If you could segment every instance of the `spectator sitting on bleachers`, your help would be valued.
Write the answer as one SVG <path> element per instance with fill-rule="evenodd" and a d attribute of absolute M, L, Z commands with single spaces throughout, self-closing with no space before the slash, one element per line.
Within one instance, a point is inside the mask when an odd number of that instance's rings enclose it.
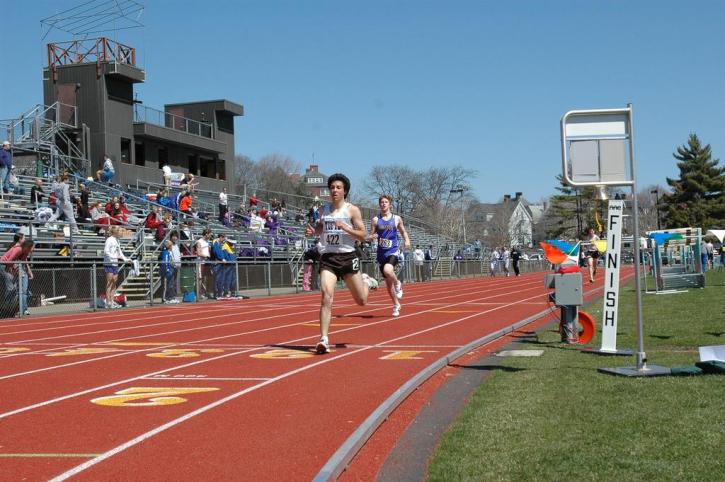
<path fill-rule="evenodd" d="M 105 212 L 110 215 L 112 215 L 114 208 L 114 207 L 118 202 L 119 204 L 119 197 L 115 196 L 105 205 Z"/>
<path fill-rule="evenodd" d="M 194 175 L 191 173 L 186 173 L 183 179 L 181 180 L 180 185 L 181 187 L 186 189 L 189 191 L 193 190 L 193 189 L 197 184 L 198 183 L 194 183 Z"/>
<path fill-rule="evenodd" d="M 77 222 L 82 223 L 86 223 L 91 217 L 89 208 L 87 204 L 83 204 L 81 198 L 75 198 L 76 204 L 76 218 Z"/>
<path fill-rule="evenodd" d="M 172 217 L 170 213 L 164 214 L 162 223 L 157 226 L 156 231 L 155 239 L 157 242 L 163 240 L 166 236 L 167 231 L 172 228 Z"/>
<path fill-rule="evenodd" d="M 257 215 L 256 209 L 252 209 L 250 213 L 250 220 L 249 229 L 254 232 L 261 232 L 264 226 L 264 219 Z"/>
<path fill-rule="evenodd" d="M 96 175 L 98 182 L 112 184 L 113 178 L 115 174 L 115 170 L 112 161 L 108 155 L 104 155 L 104 163 L 102 169 L 97 171 Z"/>
<path fill-rule="evenodd" d="M 38 207 L 39 204 L 43 202 L 44 194 L 43 187 L 43 183 L 42 179 L 37 178 L 34 185 L 30 191 L 30 203 L 35 206 Z"/>
<path fill-rule="evenodd" d="M 96 229 L 99 234 L 105 234 L 106 230 L 111 223 L 111 216 L 105 211 L 104 206 L 102 202 L 97 202 L 91 210 L 90 215 L 92 221 L 97 227 Z"/>
<path fill-rule="evenodd" d="M 12 192 L 18 195 L 24 195 L 25 193 L 24 189 L 20 185 L 19 181 L 15 173 L 16 166 L 12 166 L 9 173 L 7 178 L 10 192 Z"/>
<path fill-rule="evenodd" d="M 162 206 L 167 208 L 170 207 L 171 201 L 170 197 L 169 199 L 169 194 L 167 189 L 163 188 L 161 188 L 157 194 L 156 198 L 156 202 Z"/>
<path fill-rule="evenodd" d="M 122 208 L 120 202 L 116 202 L 113 206 L 111 214 L 111 224 L 116 225 L 123 225 L 127 224 L 128 219 L 127 215 Z"/>
<path fill-rule="evenodd" d="M 161 213 L 162 208 L 159 206 L 154 206 L 147 216 L 144 221 L 144 227 L 148 229 L 156 229 L 163 222 L 162 211 Z"/>
<path fill-rule="evenodd" d="M 252 195 L 249 199 L 249 204 L 250 208 L 256 208 L 257 204 L 258 204 L 258 200 L 256 196 L 256 194 L 252 194 Z"/>

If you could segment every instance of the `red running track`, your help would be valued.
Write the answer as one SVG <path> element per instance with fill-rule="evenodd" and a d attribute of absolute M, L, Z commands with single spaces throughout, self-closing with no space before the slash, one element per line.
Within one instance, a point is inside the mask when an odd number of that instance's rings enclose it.
<path fill-rule="evenodd" d="M 258 299 L 35 318 L 0 320 L 0 479 L 5 480 L 124 480 L 131 479 L 174 480 L 223 479 L 246 480 L 310 480 L 361 422 L 397 388 L 430 363 L 466 343 L 542 311 L 548 306 L 541 272 L 514 278 L 484 278 L 406 285 L 401 317 L 391 318 L 391 302 L 384 291 L 372 292 L 367 306 L 357 307 L 344 289 L 336 294 L 330 340 L 336 345 L 331 354 L 320 356 L 311 351 L 318 338 L 319 293 Z M 590 297 L 600 291 L 597 284 L 586 286 Z"/>

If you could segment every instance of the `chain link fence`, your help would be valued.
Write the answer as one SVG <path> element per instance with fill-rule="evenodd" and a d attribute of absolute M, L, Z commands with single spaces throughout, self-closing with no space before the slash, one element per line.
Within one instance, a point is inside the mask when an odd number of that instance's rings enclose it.
<path fill-rule="evenodd" d="M 272 261 L 250 263 L 237 261 L 202 263 L 192 258 L 184 258 L 176 265 L 155 261 L 129 261 L 121 264 L 116 270 L 105 267 L 99 262 L 64 261 L 36 263 L 28 262 L 13 262 L 0 266 L 0 302 L 0 318 L 102 310 L 115 303 L 122 306 L 151 306 L 163 303 L 195 302 L 216 298 L 240 298 L 317 290 L 319 277 L 317 263 L 294 264 Z M 440 259 L 432 261 L 401 263 L 396 269 L 402 282 L 415 283 L 449 279 L 491 276 L 491 267 L 488 261 Z M 521 273 L 547 270 L 550 265 L 544 261 L 526 261 L 519 263 Z M 362 271 L 372 277 L 383 280 L 376 262 L 366 259 L 362 264 Z M 502 265 L 496 271 L 505 274 Z"/>

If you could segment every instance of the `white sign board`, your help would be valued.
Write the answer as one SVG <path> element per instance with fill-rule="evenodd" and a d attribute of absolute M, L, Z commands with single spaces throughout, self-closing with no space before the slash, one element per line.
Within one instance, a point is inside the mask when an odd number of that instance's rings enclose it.
<path fill-rule="evenodd" d="M 597 137 L 624 137 L 628 135 L 628 127 L 627 129 L 628 118 L 628 114 L 600 114 L 596 115 L 579 115 L 573 116 L 566 120 L 565 134 L 567 138 L 582 137 L 590 138 Z"/>
<path fill-rule="evenodd" d="M 624 212 L 624 200 L 611 200 L 609 206 L 607 224 L 607 250 L 604 258 L 605 270 L 603 312 L 602 327 L 602 343 L 600 351 L 616 353 L 617 317 L 621 260 L 621 235 Z"/>

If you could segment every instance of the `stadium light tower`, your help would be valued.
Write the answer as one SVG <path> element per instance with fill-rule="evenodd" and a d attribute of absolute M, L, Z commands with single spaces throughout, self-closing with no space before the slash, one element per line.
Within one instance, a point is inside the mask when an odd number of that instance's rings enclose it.
<path fill-rule="evenodd" d="M 466 243 L 466 229 L 465 216 L 464 205 L 463 201 L 465 190 L 465 186 L 459 185 L 455 188 L 450 190 L 450 194 L 460 194 L 461 210 L 461 220 L 463 228 L 463 238 L 464 250 Z"/>

